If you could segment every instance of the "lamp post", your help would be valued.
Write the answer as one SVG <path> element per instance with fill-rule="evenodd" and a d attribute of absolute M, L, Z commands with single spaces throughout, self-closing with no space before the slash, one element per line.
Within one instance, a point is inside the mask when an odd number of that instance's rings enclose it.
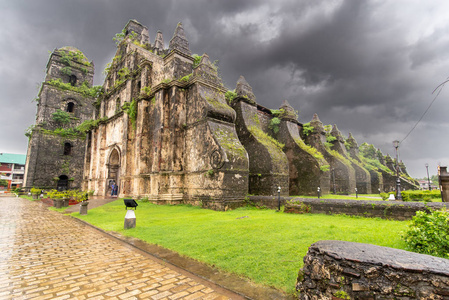
<path fill-rule="evenodd" d="M 398 159 L 398 150 L 400 141 L 396 140 L 394 141 L 393 142 L 393 146 L 395 147 L 396 151 L 396 178 L 397 176 L 396 185 L 396 200 L 400 200 L 402 201 L 401 189 L 400 184 L 399 172 Z"/>
<path fill-rule="evenodd" d="M 336 169 L 332 168 L 332 172 L 333 184 L 333 193 L 335 196 L 336 192 L 335 177 L 335 170 Z"/>
<path fill-rule="evenodd" d="M 277 190 L 278 196 L 278 211 L 280 211 L 281 203 L 280 196 L 281 188 L 279 185 Z"/>
<path fill-rule="evenodd" d="M 431 190 L 431 186 L 429 174 L 428 168 L 429 166 L 427 162 L 425 165 L 426 166 L 428 181 L 428 188 L 430 192 Z"/>

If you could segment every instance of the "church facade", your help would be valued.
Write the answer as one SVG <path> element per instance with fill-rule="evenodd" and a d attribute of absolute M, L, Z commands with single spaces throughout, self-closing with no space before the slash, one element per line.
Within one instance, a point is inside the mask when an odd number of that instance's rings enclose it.
<path fill-rule="evenodd" d="M 62 49 L 55 51 L 50 59 L 47 78 L 40 93 L 36 125 L 30 140 L 27 165 L 29 179 L 26 186 L 62 185 L 64 178 L 73 178 L 71 186 L 94 191 L 98 195 L 109 195 L 112 184 L 117 184 L 119 197 L 147 197 L 155 203 L 189 203 L 217 209 L 226 209 L 242 205 L 247 194 L 264 195 L 275 195 L 280 188 L 281 195 L 316 194 L 318 186 L 322 192 L 353 193 L 356 187 L 360 193 L 371 193 L 373 189 L 388 190 L 395 186 L 394 178 L 388 179 L 392 172 L 371 167 L 367 168 L 358 156 L 358 146 L 351 135 L 346 141 L 336 127 L 327 130 L 316 116 L 306 126 L 298 121 L 294 109 L 286 102 L 277 110 L 270 110 L 258 104 L 251 87 L 242 76 L 238 81 L 232 92 L 225 88 L 215 66 L 206 54 L 199 56 L 192 55 L 182 24 L 178 25 L 167 49 L 165 49 L 162 32 L 158 32 L 153 43 L 149 42 L 149 29 L 131 19 L 117 39 L 117 51 L 112 63 L 106 68 L 107 75 L 101 91 L 92 87 L 93 64 L 71 64 L 72 72 L 76 79 L 64 75 L 64 63 L 57 55 Z M 47 121 L 59 109 L 73 114 L 70 122 L 61 125 L 74 129 L 74 135 L 70 139 L 48 133 L 58 125 Z M 85 84 L 88 92 L 76 94 L 76 90 L 60 90 L 47 83 L 52 80 L 54 74 L 67 84 Z M 53 181 L 38 181 L 37 170 L 45 165 Z M 40 159 L 43 149 L 55 148 L 55 153 L 47 155 L 60 159 L 49 164 L 47 159 Z M 71 160 L 65 170 L 58 166 L 64 161 L 67 142 L 71 145 Z M 406 173 L 401 171 L 403 184 L 413 186 Z M 71 103 L 75 112 L 69 112 Z M 47 131 L 37 129 L 49 126 Z"/>

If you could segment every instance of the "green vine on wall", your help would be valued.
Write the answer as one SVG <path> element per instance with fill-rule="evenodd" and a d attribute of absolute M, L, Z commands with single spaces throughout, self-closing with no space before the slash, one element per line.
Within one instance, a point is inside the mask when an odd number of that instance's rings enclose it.
<path fill-rule="evenodd" d="M 73 86 L 69 83 L 65 83 L 59 78 L 55 79 L 53 79 L 46 82 L 48 84 L 63 90 L 68 90 L 76 92 L 81 94 L 85 97 L 90 97 L 94 98 L 98 97 L 103 93 L 103 89 L 102 86 L 97 86 L 89 87 L 88 83 L 85 81 L 80 85 L 82 86 Z"/>
<path fill-rule="evenodd" d="M 72 116 L 70 113 L 58 109 L 57 111 L 52 114 L 52 119 L 56 122 L 64 124 L 68 124 L 73 119 L 77 119 L 73 117 Z"/>
<path fill-rule="evenodd" d="M 122 110 L 127 114 L 128 114 L 130 121 L 131 119 L 132 126 L 135 130 L 136 128 L 137 113 L 138 105 L 137 100 L 133 98 L 131 102 L 127 102 L 122 106 Z"/>
<path fill-rule="evenodd" d="M 82 64 L 86 66 L 91 66 L 91 63 L 90 63 L 82 52 L 78 50 L 61 50 L 61 48 L 58 52 L 61 56 L 61 62 L 67 66 L 72 66 L 72 62 L 74 61 L 80 64 Z"/>

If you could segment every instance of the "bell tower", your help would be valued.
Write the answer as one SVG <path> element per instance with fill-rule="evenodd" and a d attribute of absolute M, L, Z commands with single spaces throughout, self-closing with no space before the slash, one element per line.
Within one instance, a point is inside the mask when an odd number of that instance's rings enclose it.
<path fill-rule="evenodd" d="M 37 109 L 35 125 L 26 133 L 29 139 L 25 172 L 25 187 L 56 188 L 61 190 L 81 187 L 82 173 L 84 158 L 85 133 L 79 131 L 75 128 L 84 121 L 93 118 L 95 99 L 98 89 L 92 87 L 94 71 L 93 63 L 88 61 L 81 51 L 72 47 L 63 47 L 52 52 L 46 67 L 46 76 L 36 99 L 37 103 Z"/>

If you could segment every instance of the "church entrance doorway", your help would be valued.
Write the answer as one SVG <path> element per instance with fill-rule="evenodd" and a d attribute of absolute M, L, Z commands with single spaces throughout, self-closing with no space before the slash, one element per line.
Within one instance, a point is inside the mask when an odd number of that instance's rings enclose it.
<path fill-rule="evenodd" d="M 113 186 L 118 186 L 116 188 L 118 191 L 119 181 L 120 157 L 119 151 L 117 149 L 113 149 L 110 154 L 108 162 L 108 176 L 106 184 L 107 184 L 106 190 L 107 194 L 112 196 L 113 194 Z M 118 192 L 117 190 L 116 195 Z"/>

